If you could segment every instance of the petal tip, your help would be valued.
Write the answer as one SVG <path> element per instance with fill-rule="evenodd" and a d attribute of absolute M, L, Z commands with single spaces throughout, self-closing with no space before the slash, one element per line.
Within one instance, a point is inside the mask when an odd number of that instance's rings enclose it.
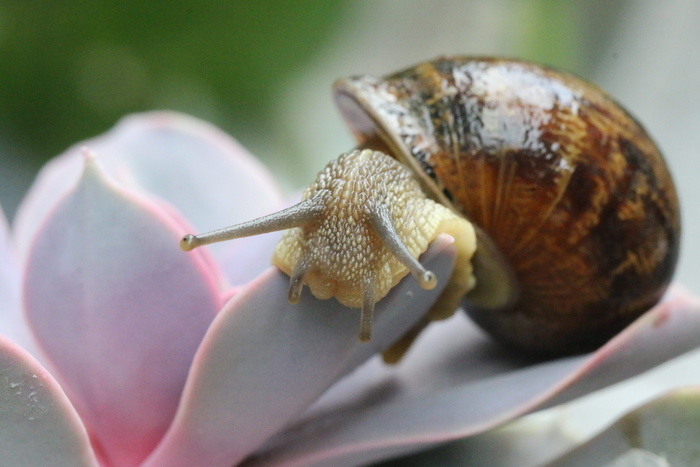
<path fill-rule="evenodd" d="M 97 157 L 96 153 L 87 146 L 81 146 L 80 151 L 84 159 L 85 164 L 88 165 L 86 164 L 94 163 Z"/>

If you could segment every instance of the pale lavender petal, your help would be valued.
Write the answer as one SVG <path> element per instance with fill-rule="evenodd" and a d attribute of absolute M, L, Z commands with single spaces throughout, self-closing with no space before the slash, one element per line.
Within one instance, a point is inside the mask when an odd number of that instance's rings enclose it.
<path fill-rule="evenodd" d="M 18 262 L 13 250 L 6 220 L 1 205 L 0 207 L 0 334 L 5 336 L 31 353 L 37 355 L 33 338 L 30 334 L 21 311 L 20 300 L 20 275 Z"/>
<path fill-rule="evenodd" d="M 592 354 L 536 364 L 516 358 L 500 349 L 461 315 L 431 328 L 400 367 L 389 370 L 373 360 L 331 390 L 300 422 L 272 440 L 250 461 L 250 465 L 321 466 L 357 465 L 409 453 L 439 443 L 480 433 L 530 411 L 566 401 L 640 373 L 700 345 L 700 302 L 681 293 L 655 307 L 605 346 Z"/>
<path fill-rule="evenodd" d="M 56 369 L 56 374 L 82 417 L 101 456 L 120 466 L 136 465 L 151 451 L 171 422 L 196 348 L 220 306 L 218 285 L 220 278 L 207 260 L 205 251 L 186 254 L 177 247 L 184 228 L 156 204 L 107 180 L 94 161 L 87 157 L 84 172 L 77 185 L 48 215 L 31 246 L 27 261 L 24 294 L 28 319 L 39 343 Z"/>
<path fill-rule="evenodd" d="M 585 444 L 547 465 L 551 467 L 585 467 L 593 465 L 654 465 L 687 466 L 697 465 L 700 460 L 700 387 L 691 387 L 677 390 L 633 411 Z M 642 460 L 663 460 L 666 464 L 641 463 Z"/>
<path fill-rule="evenodd" d="M 282 201 L 281 193 L 268 171 L 237 142 L 214 126 L 191 117 L 172 112 L 151 112 L 124 117 L 110 132 L 73 146 L 43 168 L 18 211 L 15 230 L 20 252 L 24 254 L 32 237 L 45 216 L 58 199 L 75 184 L 82 171 L 81 147 L 86 145 L 99 154 L 105 171 L 114 179 L 129 186 L 143 190 L 168 202 L 189 221 L 197 233 L 250 219 L 267 213 L 277 207 Z M 216 254 L 225 253 L 230 244 L 212 247 Z"/>
<path fill-rule="evenodd" d="M 251 281 L 271 265 L 272 253 L 284 232 L 271 232 L 266 234 L 258 235 L 227 242 L 226 249 L 221 251 L 217 256 L 218 262 L 231 284 L 244 284 Z M 286 199 L 276 210 L 285 208 L 299 202 L 302 193 L 297 193 Z"/>
<path fill-rule="evenodd" d="M 217 256 L 217 261 L 227 278 L 230 284 L 245 284 L 254 279 L 264 271 L 270 267 L 273 253 L 277 244 L 281 238 L 283 232 L 272 232 L 265 234 L 238 239 L 226 243 L 226 248 L 221 250 Z"/>
<path fill-rule="evenodd" d="M 298 306 L 287 303 L 288 277 L 275 269 L 271 269 L 238 293 L 217 317 L 200 347 L 173 425 L 159 447 L 146 465 L 175 467 L 192 465 L 233 466 L 309 405 L 329 386 L 351 368 L 351 362 L 358 363 L 360 353 L 366 358 L 388 345 L 401 335 L 426 312 L 440 290 L 423 291 L 412 277 L 407 277 L 377 306 L 371 343 L 358 343 L 359 313 L 338 304 L 335 300 L 318 301 L 305 292 Z M 445 236 L 436 240 L 421 261 L 434 271 L 443 285 L 451 270 L 455 253 L 451 238 Z"/>
<path fill-rule="evenodd" d="M 31 355 L 0 335 L 0 463 L 7 467 L 43 466 L 68 467 L 96 467 L 98 463 L 92 450 L 88 436 L 77 414 L 56 381 L 51 376 Z"/>
<path fill-rule="evenodd" d="M 14 339 L 14 336 L 19 325 L 18 320 L 21 316 L 19 302 L 19 290 L 20 278 L 18 265 L 10 241 L 8 230 L 8 225 L 0 205 L 0 333 Z"/>

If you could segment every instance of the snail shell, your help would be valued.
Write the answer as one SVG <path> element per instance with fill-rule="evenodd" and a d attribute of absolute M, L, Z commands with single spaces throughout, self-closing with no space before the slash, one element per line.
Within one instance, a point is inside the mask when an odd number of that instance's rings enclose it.
<path fill-rule="evenodd" d="M 659 150 L 640 124 L 600 89 L 569 74 L 526 62 L 488 58 L 454 57 L 437 59 L 382 78 L 359 76 L 336 82 L 335 99 L 361 147 L 379 149 L 414 169 L 428 195 L 466 217 L 478 226 L 478 245 L 475 271 L 478 287 L 465 298 L 464 307 L 473 319 L 494 337 L 512 347 L 546 355 L 580 353 L 602 344 L 658 301 L 670 281 L 678 257 L 680 229 L 679 206 L 671 176 Z"/>

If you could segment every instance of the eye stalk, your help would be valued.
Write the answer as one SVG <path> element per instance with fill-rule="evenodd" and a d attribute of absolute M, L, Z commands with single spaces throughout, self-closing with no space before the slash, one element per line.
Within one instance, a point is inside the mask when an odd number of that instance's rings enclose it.
<path fill-rule="evenodd" d="M 197 247 L 210 244 L 251 236 L 298 227 L 312 223 L 322 215 L 323 206 L 315 198 L 303 201 L 295 205 L 277 212 L 249 221 L 198 235 L 187 234 L 180 240 L 180 248 L 184 251 L 190 251 Z"/>
<path fill-rule="evenodd" d="M 451 307 L 450 316 L 457 307 L 459 298 L 475 285 L 470 260 L 476 248 L 475 232 L 470 223 L 447 208 L 427 198 L 409 169 L 382 152 L 365 149 L 346 153 L 330 163 L 304 193 L 300 203 L 267 216 L 200 235 L 185 235 L 179 245 L 185 252 L 207 244 L 281 230 L 287 230 L 277 247 L 272 262 L 290 276 L 289 302 L 297 303 L 304 285 L 308 285 L 313 295 L 320 299 L 335 297 L 344 305 L 361 309 L 359 339 L 364 342 L 370 341 L 374 306 L 410 271 L 423 289 L 433 289 L 437 284 L 437 277 L 416 259 L 440 233 L 447 233 L 454 237 L 459 256 L 454 275 L 443 295 L 450 303 L 439 300 L 440 307 Z"/>

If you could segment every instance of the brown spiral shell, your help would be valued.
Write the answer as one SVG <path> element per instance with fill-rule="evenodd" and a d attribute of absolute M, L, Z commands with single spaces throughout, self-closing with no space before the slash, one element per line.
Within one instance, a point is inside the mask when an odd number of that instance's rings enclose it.
<path fill-rule="evenodd" d="M 382 78 L 360 76 L 338 81 L 335 88 L 337 103 L 361 145 L 380 148 L 415 168 L 429 194 L 456 209 L 483 229 L 504 255 L 518 282 L 518 296 L 504 307 L 465 306 L 474 320 L 496 338 L 513 347 L 544 354 L 568 354 L 589 350 L 602 344 L 658 301 L 671 279 L 678 256 L 680 229 L 679 205 L 671 176 L 657 147 L 639 123 L 600 89 L 567 73 L 520 61 L 488 58 L 454 57 L 440 58 Z"/>

